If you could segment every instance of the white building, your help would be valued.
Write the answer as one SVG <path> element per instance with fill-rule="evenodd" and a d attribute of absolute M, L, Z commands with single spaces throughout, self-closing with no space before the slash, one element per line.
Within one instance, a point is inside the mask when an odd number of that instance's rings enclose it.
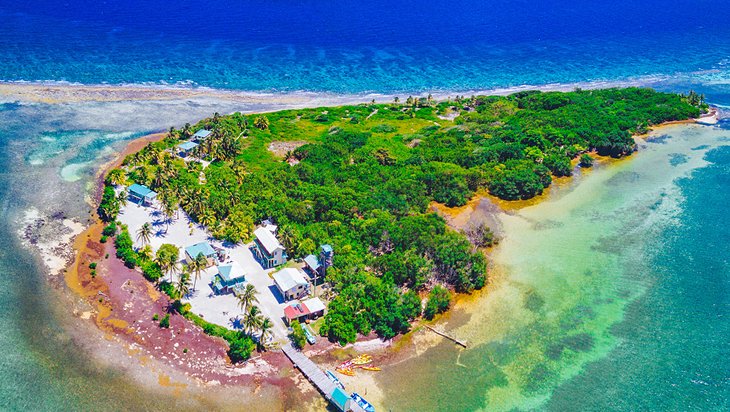
<path fill-rule="evenodd" d="M 286 301 L 294 299 L 298 299 L 309 294 L 309 284 L 305 278 L 303 273 L 301 270 L 293 268 L 285 268 L 273 274 L 274 283 Z"/>
<path fill-rule="evenodd" d="M 286 263 L 287 257 L 285 250 L 276 237 L 272 232 L 264 227 L 259 227 L 254 232 L 255 239 L 252 249 L 255 256 L 264 269 L 272 268 Z"/>

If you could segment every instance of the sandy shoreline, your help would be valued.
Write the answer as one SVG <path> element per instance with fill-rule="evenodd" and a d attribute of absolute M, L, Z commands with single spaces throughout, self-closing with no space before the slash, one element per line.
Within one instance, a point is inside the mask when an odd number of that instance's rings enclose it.
<path fill-rule="evenodd" d="M 91 319 L 99 329 L 117 337 L 139 361 L 142 367 L 152 359 L 170 369 L 170 374 L 190 378 L 190 382 L 160 380 L 161 386 L 197 384 L 205 386 L 215 385 L 258 388 L 262 385 L 269 385 L 280 389 L 298 387 L 294 395 L 301 401 L 302 397 L 317 405 L 320 399 L 317 393 L 299 375 L 279 353 L 268 353 L 255 361 L 240 367 L 230 365 L 225 354 L 225 343 L 210 337 L 182 317 L 173 321 L 173 328 L 179 331 L 174 343 L 185 342 L 191 358 L 199 354 L 197 362 L 180 363 L 179 345 L 165 348 L 165 342 L 172 344 L 171 336 L 163 337 L 156 325 L 135 325 L 137 320 L 152 316 L 150 311 L 162 311 L 167 298 L 156 292 L 140 273 L 125 268 L 113 257 L 114 252 L 112 244 L 101 245 L 97 240 L 104 225 L 98 220 L 81 234 L 77 234 L 83 225 L 75 222 L 71 234 L 61 248 L 72 252 L 73 262 L 67 269 L 65 279 L 67 286 L 95 309 L 77 314 L 81 318 Z M 334 367 L 342 353 L 354 353 L 352 348 L 374 354 L 375 362 L 396 364 L 416 356 L 427 348 L 439 343 L 442 339 L 425 331 L 417 322 L 410 333 L 391 342 L 377 344 L 371 337 L 361 337 L 356 345 L 340 349 L 323 339 L 310 350 L 326 367 Z M 440 213 L 448 213 L 452 218 L 452 226 L 461 227 L 471 220 L 475 209 L 481 209 L 477 214 L 491 223 L 496 222 L 494 215 L 510 211 L 503 202 L 480 194 L 462 208 L 451 210 L 437 205 Z M 97 172 L 93 204 L 99 201 L 105 173 L 121 164 L 125 156 L 139 150 L 148 143 L 164 138 L 165 132 L 143 136 L 130 142 L 114 160 L 101 166 Z M 75 98 L 92 100 L 102 98 L 128 100 L 131 92 L 138 99 L 140 93 L 148 93 L 136 88 L 116 90 L 122 94 L 107 95 L 108 86 L 58 86 L 57 90 L 72 88 Z M 10 85 L 0 83 L 0 95 L 16 93 L 32 99 L 35 93 L 46 93 L 49 86 L 33 85 Z M 382 396 L 376 384 L 374 374 L 364 378 L 359 373 L 358 378 L 371 394 L 367 397 L 377 405 Z M 167 98 L 175 99 L 210 95 L 203 93 L 197 94 L 188 89 L 162 94 Z M 99 275 L 92 278 L 87 264 L 93 261 L 100 262 Z M 51 269 L 59 273 L 67 265 L 67 260 L 56 260 Z M 671 122 L 653 127 L 652 131 L 674 124 L 699 122 L 695 119 L 679 122 Z M 716 121 L 718 114 L 716 110 L 709 116 L 702 117 L 703 122 Z M 129 306 L 131 290 L 137 291 L 133 305 Z M 440 325 L 449 320 L 448 313 L 437 321 Z M 157 342 L 153 344 L 139 340 L 139 335 Z M 270 102 L 273 96 L 263 95 L 257 98 Z M 285 98 L 279 102 L 288 105 L 297 104 Z M 476 299 L 474 296 L 463 296 L 456 301 Z M 111 255 L 108 260 L 102 257 L 107 253 Z M 152 89 L 149 93 L 158 93 L 159 89 Z M 285 404 L 293 400 L 285 399 Z"/>
<path fill-rule="evenodd" d="M 366 92 L 346 94 L 326 92 L 298 91 L 277 92 L 247 91 L 176 85 L 114 84 L 82 84 L 52 81 L 0 81 L 0 101 L 55 104 L 74 102 L 112 102 L 136 100 L 158 101 L 207 99 L 232 102 L 249 105 L 267 105 L 296 108 L 369 102 L 374 99 L 378 102 L 390 101 L 397 96 L 403 99 L 407 96 L 425 96 L 430 91 L 405 91 L 385 93 Z M 519 85 L 488 89 L 472 90 L 432 91 L 433 97 L 438 100 L 444 100 L 457 95 L 467 96 L 476 95 L 505 95 L 528 90 L 555 91 L 571 91 L 577 88 L 590 89 L 617 87 L 650 86 L 667 78 L 649 77 L 623 80 L 547 84 L 543 85 Z"/>

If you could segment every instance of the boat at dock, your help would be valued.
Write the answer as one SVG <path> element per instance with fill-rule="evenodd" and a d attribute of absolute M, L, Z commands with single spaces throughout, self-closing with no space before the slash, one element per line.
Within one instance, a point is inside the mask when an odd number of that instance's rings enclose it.
<path fill-rule="evenodd" d="M 344 390 L 345 389 L 344 385 L 331 371 L 327 370 L 325 373 L 329 379 L 333 381 L 338 387 Z"/>
<path fill-rule="evenodd" d="M 351 399 L 359 406 L 364 410 L 367 412 L 375 412 L 375 410 L 374 406 L 367 401 L 361 396 L 354 392 L 351 395 Z"/>

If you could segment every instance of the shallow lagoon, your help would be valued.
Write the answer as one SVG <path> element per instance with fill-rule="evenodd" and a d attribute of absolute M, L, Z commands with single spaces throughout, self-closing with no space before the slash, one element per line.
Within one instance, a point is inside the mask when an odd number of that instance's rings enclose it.
<path fill-rule="evenodd" d="M 667 126 L 652 134 L 654 138 L 640 144 L 640 151 L 630 159 L 602 164 L 581 173 L 571 182 L 551 190 L 543 202 L 498 216 L 506 237 L 493 253 L 493 281 L 480 297 L 462 300 L 442 326 L 471 344 L 463 351 L 444 341 L 424 351 L 421 356 L 385 370 L 377 382 L 384 392 L 383 405 L 394 410 L 436 409 L 441 410 L 497 410 L 530 409 L 633 410 L 644 408 L 721 410 L 729 404 L 725 381 L 728 361 L 720 354 L 730 324 L 723 314 L 730 302 L 727 292 L 730 277 L 728 233 L 714 223 L 728 212 L 727 178 L 730 165 L 730 131 L 704 126 Z"/>

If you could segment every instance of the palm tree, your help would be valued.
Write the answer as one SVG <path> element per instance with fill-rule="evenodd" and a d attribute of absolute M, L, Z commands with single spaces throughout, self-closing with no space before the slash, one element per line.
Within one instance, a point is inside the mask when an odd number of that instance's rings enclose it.
<path fill-rule="evenodd" d="M 195 290 L 197 281 L 201 276 L 202 271 L 208 266 L 208 260 L 203 254 L 199 254 L 191 264 L 190 269 L 194 275 L 194 279 L 193 290 Z"/>
<path fill-rule="evenodd" d="M 237 182 L 240 186 L 242 184 L 245 177 L 247 173 L 245 166 L 241 164 L 235 164 L 232 169 Z"/>
<path fill-rule="evenodd" d="M 262 322 L 262 317 L 260 309 L 256 306 L 250 306 L 247 313 L 244 316 L 243 325 L 244 323 L 244 331 L 250 334 L 260 326 Z"/>
<path fill-rule="evenodd" d="M 153 258 L 153 251 L 150 245 L 146 245 L 138 251 L 138 254 L 145 259 L 149 260 Z"/>
<path fill-rule="evenodd" d="M 154 260 L 154 262 L 159 266 L 161 271 L 163 274 L 168 272 L 170 264 L 169 261 L 166 256 L 163 255 L 159 253 L 158 252 Z"/>
<path fill-rule="evenodd" d="M 170 276 L 170 281 L 172 284 L 172 276 L 177 273 L 180 269 L 179 265 L 177 261 L 172 261 L 168 263 L 167 270 Z"/>
<path fill-rule="evenodd" d="M 257 293 L 256 289 L 250 282 L 238 296 L 239 306 L 243 312 L 246 312 L 246 309 L 252 307 L 254 303 L 258 303 L 258 298 L 257 300 L 256 293 Z"/>
<path fill-rule="evenodd" d="M 265 342 L 272 336 L 273 322 L 268 317 L 264 317 L 259 326 L 260 335 L 259 340 L 259 348 L 266 350 Z"/>
<path fill-rule="evenodd" d="M 398 104 L 400 100 L 399 97 L 395 96 L 397 97 L 394 97 L 394 103 L 397 104 Z"/>
<path fill-rule="evenodd" d="M 166 218 L 165 220 L 166 226 L 165 233 L 169 229 L 169 225 L 172 221 L 177 209 L 177 204 L 174 204 L 172 199 L 164 199 L 161 206 L 162 207 L 162 211 Z"/>
<path fill-rule="evenodd" d="M 262 115 L 263 116 L 258 116 L 254 121 L 254 125 L 255 127 L 260 129 L 261 130 L 265 130 L 269 128 L 269 121 L 267 117 Z"/>
<path fill-rule="evenodd" d="M 190 276 L 189 271 L 190 271 L 189 267 L 185 265 L 182 269 L 181 273 L 176 286 L 178 299 L 182 299 L 184 297 L 190 292 L 189 283 L 189 278 Z"/>
<path fill-rule="evenodd" d="M 291 226 L 287 225 L 287 226 L 282 227 L 279 233 L 279 237 L 290 255 L 294 255 L 294 246 L 296 243 L 296 234 Z"/>
<path fill-rule="evenodd" d="M 137 232 L 137 239 L 138 241 L 142 241 L 143 244 L 147 245 L 150 241 L 153 230 L 152 227 L 149 222 L 145 222 L 140 228 Z"/>
<path fill-rule="evenodd" d="M 153 182 L 156 188 L 157 187 L 161 187 L 166 180 L 166 176 L 165 171 L 162 167 L 158 167 L 155 171 L 154 174 L 154 178 Z"/>
<path fill-rule="evenodd" d="M 178 267 L 179 249 L 177 246 L 170 244 L 163 244 L 157 251 L 157 253 L 155 261 L 159 266 L 163 273 L 170 273 L 170 281 L 172 284 L 172 274 L 178 271 Z"/>
<path fill-rule="evenodd" d="M 215 222 L 215 216 L 212 212 L 211 210 L 206 208 L 198 217 L 198 220 L 201 225 L 208 227 L 214 224 Z"/>
<path fill-rule="evenodd" d="M 124 184 L 126 179 L 126 175 L 124 171 L 121 169 L 115 168 L 108 173 L 107 178 L 106 178 L 108 182 L 116 186 L 116 185 L 120 185 Z"/>
<path fill-rule="evenodd" d="M 186 123 L 183 128 L 182 131 L 183 137 L 187 139 L 188 138 L 192 135 L 190 123 Z"/>
<path fill-rule="evenodd" d="M 118 203 L 120 207 L 122 207 L 126 206 L 126 203 L 128 199 L 128 194 L 127 190 L 123 189 L 118 193 L 117 198 Z"/>

